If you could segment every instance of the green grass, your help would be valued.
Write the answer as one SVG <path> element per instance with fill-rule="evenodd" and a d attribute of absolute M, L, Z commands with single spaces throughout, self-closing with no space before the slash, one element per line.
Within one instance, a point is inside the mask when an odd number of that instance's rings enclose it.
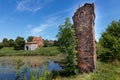
<path fill-rule="evenodd" d="M 26 51 L 24 50 L 14 50 L 14 48 L 10 47 L 5 47 L 1 49 L 0 50 L 0 56 L 35 56 L 39 55 L 50 56 L 54 56 L 60 53 L 57 47 L 40 47 L 35 50 L 31 51 L 31 50 Z"/>
<path fill-rule="evenodd" d="M 36 74 L 32 75 L 31 76 L 30 80 L 120 80 L 120 62 L 118 63 L 117 61 L 117 65 L 115 61 L 115 63 L 109 63 L 97 62 L 97 69 L 92 73 L 87 74 L 89 73 L 87 73 L 75 75 L 76 76 L 63 77 L 58 74 L 56 78 L 52 79 L 52 75 L 50 74 L 46 76 L 46 75 L 45 73 L 42 77 L 40 76 L 39 75 L 39 79 L 34 78 L 36 77 Z M 43 78 L 48 78 L 49 76 L 49 79 L 45 79 Z M 45 71 L 46 73 L 46 70 Z"/>
<path fill-rule="evenodd" d="M 120 62 L 115 63 L 117 62 L 113 63 L 107 63 L 97 62 L 97 69 L 92 73 L 91 73 L 87 74 L 89 73 L 79 74 L 75 76 L 67 77 L 63 77 L 59 76 L 54 79 L 55 80 L 120 80 Z"/>

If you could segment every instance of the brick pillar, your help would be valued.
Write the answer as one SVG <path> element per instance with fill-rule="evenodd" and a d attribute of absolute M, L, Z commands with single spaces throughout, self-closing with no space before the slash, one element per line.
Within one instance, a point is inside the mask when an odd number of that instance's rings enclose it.
<path fill-rule="evenodd" d="M 93 71 L 96 67 L 96 54 L 95 43 L 94 28 L 95 13 L 94 12 L 94 4 L 91 4 L 87 3 L 85 4 L 79 8 L 77 10 L 74 14 L 73 19 L 75 31 L 77 42 L 77 56 L 78 64 L 77 66 L 80 72 L 80 73 L 87 72 L 93 72 Z"/>

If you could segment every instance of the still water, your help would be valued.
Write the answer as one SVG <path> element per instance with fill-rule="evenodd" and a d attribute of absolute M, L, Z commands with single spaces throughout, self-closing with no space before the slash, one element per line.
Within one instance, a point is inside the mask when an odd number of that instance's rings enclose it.
<path fill-rule="evenodd" d="M 16 77 L 16 72 L 15 67 L 11 64 L 4 64 L 0 63 L 0 80 L 17 80 Z M 49 71 L 53 71 L 51 70 L 58 71 L 62 70 L 62 68 L 59 64 L 54 62 L 55 61 L 51 61 L 48 63 L 47 70 Z M 44 69 L 44 64 L 42 65 L 38 68 L 40 74 L 42 74 L 42 70 Z M 28 67 L 26 71 L 27 71 L 28 75 L 29 73 L 30 68 L 31 69 L 35 69 L 32 67 Z M 28 80 L 29 80 L 29 79 L 28 78 Z"/>

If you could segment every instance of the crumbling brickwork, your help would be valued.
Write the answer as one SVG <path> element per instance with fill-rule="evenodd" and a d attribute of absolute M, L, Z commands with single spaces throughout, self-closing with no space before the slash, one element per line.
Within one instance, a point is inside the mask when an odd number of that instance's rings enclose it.
<path fill-rule="evenodd" d="M 94 22 L 95 18 L 94 9 L 94 4 L 90 4 L 88 3 L 84 4 L 81 8 L 80 6 L 74 14 L 73 19 L 75 30 L 75 32 L 77 40 L 77 55 L 78 65 L 77 65 L 79 70 L 81 73 L 86 72 L 93 72 L 94 68 L 95 70 L 96 64 L 95 66 L 96 62 L 96 53 L 95 44 L 94 29 Z"/>

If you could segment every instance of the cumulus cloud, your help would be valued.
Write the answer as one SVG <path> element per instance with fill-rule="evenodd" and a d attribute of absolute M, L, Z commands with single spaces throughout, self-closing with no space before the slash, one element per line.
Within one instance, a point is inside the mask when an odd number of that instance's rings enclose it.
<path fill-rule="evenodd" d="M 53 0 L 48 1 L 46 0 L 20 0 L 22 1 L 17 1 L 17 10 L 21 11 L 25 11 L 34 12 L 38 11 L 42 8 L 48 3 Z"/>

